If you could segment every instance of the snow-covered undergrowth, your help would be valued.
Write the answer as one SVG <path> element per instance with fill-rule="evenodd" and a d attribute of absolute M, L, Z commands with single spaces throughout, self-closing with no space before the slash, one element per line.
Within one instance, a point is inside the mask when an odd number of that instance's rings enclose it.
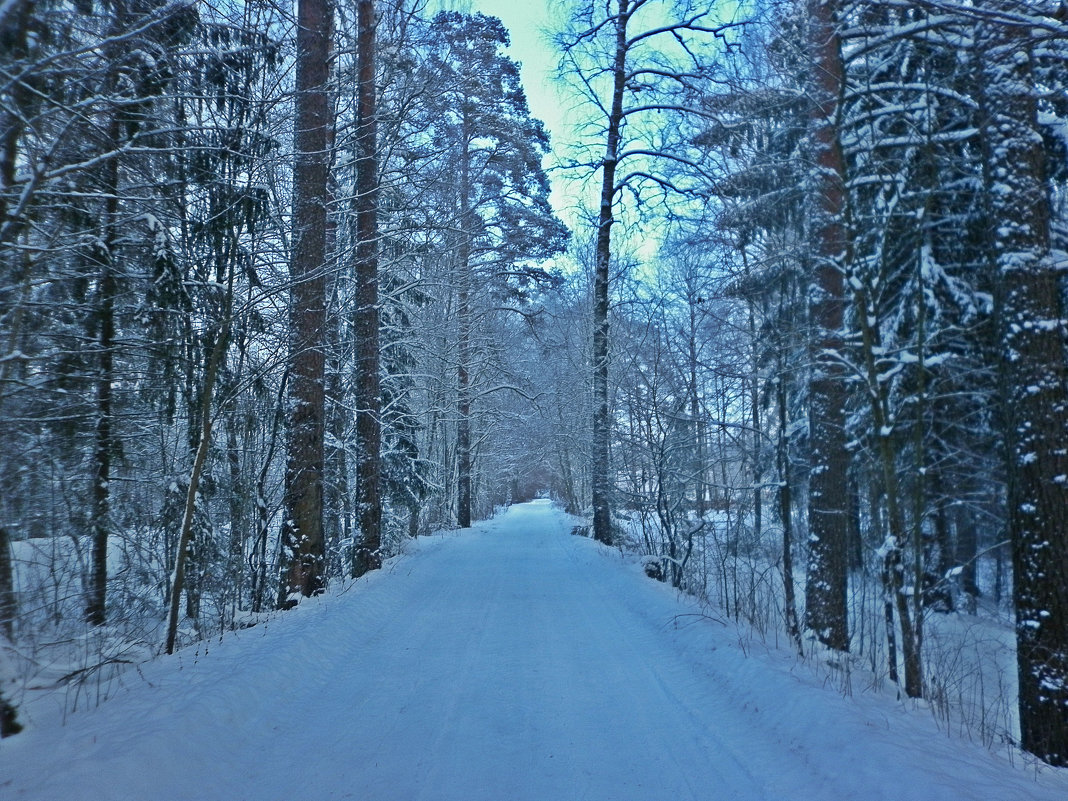
<path fill-rule="evenodd" d="M 751 537 L 749 523 L 713 511 L 695 538 L 678 586 L 704 604 L 711 616 L 731 618 L 745 624 L 746 638 L 785 650 L 800 650 L 807 666 L 847 694 L 870 691 L 888 694 L 905 702 L 903 691 L 890 679 L 883 588 L 875 571 L 855 571 L 851 574 L 849 603 L 852 654 L 846 656 L 826 651 L 812 636 L 804 636 L 799 649 L 787 633 L 781 552 L 778 543 Z M 994 563 L 991 557 L 981 562 L 977 571 L 984 594 L 974 613 L 925 611 L 923 648 L 925 699 L 906 703 L 928 709 L 943 729 L 993 748 L 1002 746 L 1012 755 L 1019 737 L 1014 632 L 1010 615 L 993 601 L 996 580 Z M 620 520 L 620 547 L 642 559 L 661 560 L 665 580 L 671 581 L 671 565 L 656 521 L 634 515 Z M 794 554 L 794 581 L 798 620 L 804 621 L 805 553 L 798 547 Z M 899 652 L 898 676 L 904 675 Z M 690 520 L 690 531 L 698 527 Z"/>
<path fill-rule="evenodd" d="M 48 694 L 67 712 L 94 705 L 107 698 L 126 669 L 152 658 L 157 653 L 162 600 L 152 598 L 152 581 L 145 581 L 144 567 L 126 559 L 126 551 L 117 542 L 109 555 L 109 562 L 120 567 L 124 577 L 122 599 L 113 599 L 114 603 L 130 604 L 130 611 L 107 626 L 94 627 L 85 623 L 83 578 L 87 573 L 89 542 L 65 537 L 22 540 L 12 543 L 15 593 L 18 601 L 13 641 L 0 638 L 0 661 L 5 693 L 19 708 L 37 695 Z"/>
<path fill-rule="evenodd" d="M 44 695 L 65 714 L 99 704 L 130 680 L 126 673 L 161 653 L 169 572 L 162 559 L 167 543 L 156 542 L 140 531 L 137 536 L 114 537 L 109 541 L 108 624 L 94 627 L 86 623 L 84 609 L 90 545 L 87 537 L 77 541 L 71 537 L 33 538 L 11 543 L 17 609 L 12 640 L 0 637 L 0 679 L 5 696 L 20 709 Z M 249 626 L 268 617 L 237 608 L 232 594 L 217 593 L 213 582 L 202 582 L 196 619 L 184 615 L 179 631 L 179 644 L 187 645 L 229 629 Z"/>
<path fill-rule="evenodd" d="M 17 707 L 31 709 L 42 696 L 64 714 L 97 705 L 136 678 L 136 667 L 160 653 L 168 571 L 159 556 L 165 547 L 142 536 L 113 539 L 109 560 L 112 571 L 109 604 L 115 611 L 106 627 L 91 627 L 83 621 L 84 578 L 87 572 L 88 543 L 62 538 L 24 540 L 13 544 L 19 615 L 14 643 L 0 637 L 0 689 Z M 1018 735 L 1014 639 L 1011 621 L 1005 611 L 984 600 L 975 614 L 929 612 L 924 623 L 925 700 L 921 703 L 946 731 L 1013 754 Z M 740 524 L 722 515 L 712 515 L 685 563 L 680 586 L 703 604 L 708 615 L 744 622 L 742 641 L 750 645 L 756 642 L 788 652 L 797 650 L 786 632 L 781 564 L 773 547 L 734 535 Z M 824 652 L 811 637 L 802 642 L 806 666 L 844 693 L 878 692 L 900 697 L 897 687 L 889 680 L 881 588 L 876 577 L 855 572 L 851 586 L 853 652 L 849 658 Z M 272 613 L 239 609 L 232 594 L 214 593 L 210 582 L 205 582 L 198 619 L 184 617 L 178 643 L 188 645 L 269 619 Z M 663 555 L 654 537 L 645 536 L 636 520 L 623 520 L 622 548 L 637 555 Z M 804 558 L 800 551 L 795 557 L 798 605 L 803 604 Z M 978 574 L 986 598 L 992 596 L 995 577 L 992 564 Z M 656 558 L 669 582 L 671 573 L 668 561 Z"/>
<path fill-rule="evenodd" d="M 10 640 L 0 630 L 0 693 L 20 711 L 37 698 L 44 695 L 65 714 L 97 705 L 131 680 L 128 672 L 162 652 L 175 545 L 163 525 L 116 532 L 108 540 L 107 625 L 95 626 L 86 623 L 85 606 L 91 546 L 88 536 L 79 539 L 63 536 L 20 540 L 11 543 L 16 610 Z M 252 543 L 245 543 L 244 552 L 230 557 L 226 576 L 213 572 L 227 569 L 228 559 L 217 554 L 197 574 L 195 588 L 187 571 L 186 589 L 195 589 L 195 603 L 187 590 L 179 620 L 177 646 L 184 647 L 219 637 L 224 632 L 253 626 L 272 618 L 278 591 L 278 563 L 268 559 L 259 578 L 252 569 Z M 327 555 L 334 575 L 342 575 L 351 560 L 351 543 L 342 542 Z M 384 538 L 383 551 L 394 554 L 403 547 L 403 538 L 391 527 Z M 201 546 L 218 550 L 228 547 L 229 533 L 224 527 Z M 271 542 L 266 551 L 277 555 L 278 542 Z M 263 585 L 257 589 L 254 583 L 258 577 Z"/>

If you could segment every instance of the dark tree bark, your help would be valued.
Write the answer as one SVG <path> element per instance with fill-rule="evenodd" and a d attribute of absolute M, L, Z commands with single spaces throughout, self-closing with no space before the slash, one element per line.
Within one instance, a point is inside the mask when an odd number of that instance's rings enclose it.
<path fill-rule="evenodd" d="M 270 538 L 270 512 L 267 499 L 267 488 L 276 449 L 279 442 L 285 415 L 285 398 L 287 394 L 289 373 L 285 372 L 282 377 L 273 413 L 266 451 L 262 456 L 261 463 L 255 486 L 256 528 L 251 557 L 250 555 L 252 611 L 257 613 L 264 611 L 268 597 L 268 542 Z"/>
<path fill-rule="evenodd" d="M 815 263 L 815 278 L 811 294 L 813 372 L 809 387 L 811 470 L 808 506 L 809 528 L 809 560 L 806 590 L 806 625 L 826 646 L 843 651 L 849 651 L 847 599 L 848 578 L 847 495 L 846 491 L 848 456 L 845 445 L 844 411 L 847 395 L 844 370 L 837 356 L 842 349 L 843 299 L 843 268 L 848 261 L 849 237 L 846 218 L 845 165 L 839 137 L 839 104 L 844 85 L 844 70 L 837 27 L 837 0 L 808 0 L 811 101 L 810 137 L 815 165 L 811 177 L 811 204 L 810 235 Z"/>
<path fill-rule="evenodd" d="M 0 111 L 0 224 L 3 234 L 2 241 L 15 232 L 6 230 L 13 221 L 8 219 L 8 208 L 14 198 L 18 160 L 19 141 L 25 124 L 25 118 L 19 111 L 29 105 L 32 95 L 31 86 L 24 80 L 13 81 L 10 90 L 10 97 Z M 10 7 L 0 26 L 0 46 L 12 61 L 26 58 L 28 51 L 28 29 L 33 4 L 27 0 L 17 0 Z"/>
<path fill-rule="evenodd" d="M 96 248 L 95 259 L 100 272 L 96 316 L 98 358 L 96 388 L 96 418 L 94 442 L 92 502 L 92 535 L 90 571 L 85 619 L 92 625 L 104 625 L 106 620 L 107 554 L 111 520 L 111 479 L 112 455 L 115 449 L 112 408 L 114 372 L 115 302 L 118 291 L 113 261 L 117 241 L 119 174 L 119 159 L 114 156 L 104 164 L 105 228 L 102 247 Z M 113 113 L 109 126 L 107 146 L 112 153 L 119 148 L 120 128 L 117 115 Z"/>
<path fill-rule="evenodd" d="M 373 0 L 361 0 L 358 4 L 358 149 L 356 196 L 356 311 L 355 328 L 357 356 L 355 401 L 357 407 L 356 432 L 358 448 L 357 477 L 357 510 L 360 532 L 360 541 L 354 554 L 353 573 L 354 578 L 381 566 L 381 421 L 380 348 L 378 282 L 378 173 L 375 72 L 375 36 L 376 24 Z"/>
<path fill-rule="evenodd" d="M 0 692 L 0 738 L 11 736 L 22 731 L 22 727 L 17 720 L 17 710 Z"/>
<path fill-rule="evenodd" d="M 696 303 L 691 302 L 689 308 L 688 354 L 687 354 L 689 373 L 688 380 L 690 415 L 694 428 L 694 471 L 695 502 L 694 511 L 698 519 L 703 519 L 707 511 L 707 502 L 705 440 L 705 422 L 703 418 L 699 394 L 698 375 L 697 331 L 697 312 Z"/>
<path fill-rule="evenodd" d="M 784 600 L 784 615 L 787 632 L 798 651 L 802 654 L 802 635 L 797 613 L 793 559 L 793 496 L 788 434 L 789 416 L 787 397 L 787 381 L 784 365 L 780 363 L 776 378 L 776 406 L 778 417 L 778 429 L 776 455 L 776 462 L 779 475 L 778 508 L 782 531 L 782 545 Z"/>
<path fill-rule="evenodd" d="M 333 8 L 331 0 L 298 0 L 293 192 L 290 305 L 291 367 L 289 382 L 289 438 L 286 474 L 284 535 L 289 562 L 285 585 L 285 605 L 322 591 L 324 584 L 323 490 L 325 414 L 325 346 L 326 314 L 328 146 L 332 122 L 328 85 L 332 56 Z"/>
<path fill-rule="evenodd" d="M 960 578 L 962 590 L 974 599 L 980 595 L 977 579 L 976 562 L 978 554 L 978 540 L 977 531 L 978 525 L 969 507 L 964 504 L 958 504 L 954 510 L 954 526 L 956 537 L 955 561 L 962 569 Z M 974 615 L 974 603 L 971 603 L 969 609 Z"/>
<path fill-rule="evenodd" d="M 231 585 L 235 606 L 240 604 L 244 593 L 243 555 L 249 532 L 248 500 L 250 493 L 244 476 L 237 432 L 237 425 L 231 410 L 226 428 L 227 439 L 226 444 L 227 463 L 229 475 L 229 510 L 230 528 L 228 540 L 226 574 Z"/>
<path fill-rule="evenodd" d="M 752 348 L 750 361 L 751 375 L 748 382 L 748 387 L 752 429 L 751 457 L 752 463 L 753 503 L 752 507 L 753 521 L 752 531 L 755 539 L 761 539 L 763 532 L 763 448 L 762 444 L 764 436 L 761 409 L 761 353 L 756 318 L 756 299 L 751 297 L 746 300 L 747 322 L 747 331 Z M 744 241 L 740 247 L 741 256 L 747 281 L 751 278 L 746 247 Z"/>
<path fill-rule="evenodd" d="M 612 68 L 613 88 L 607 124 L 605 157 L 602 162 L 602 178 L 595 251 L 592 354 L 593 370 L 592 382 L 593 410 L 591 482 L 593 514 L 593 535 L 596 540 L 608 544 L 613 542 L 611 514 L 612 488 L 610 457 L 611 422 L 609 402 L 609 290 L 611 255 L 611 231 L 614 221 L 614 208 L 621 127 L 623 119 L 623 104 L 626 81 L 627 27 L 631 11 L 629 0 L 619 0 L 617 12 L 613 19 L 616 46 Z"/>
<path fill-rule="evenodd" d="M 14 580 L 9 536 L 6 528 L 0 525 L 0 636 L 6 637 L 11 642 L 14 638 L 14 622 L 17 611 L 17 603 L 14 588 Z"/>
<path fill-rule="evenodd" d="M 1022 747 L 1052 765 L 1068 766 L 1068 479 L 1068 362 L 1063 283 L 1050 250 L 1051 211 L 1045 178 L 1043 144 L 1038 129 L 1032 42 L 1028 28 L 1018 23 L 989 23 L 983 38 L 989 120 L 984 132 L 989 196 L 1000 290 L 1006 426 L 1009 531 L 1012 544 L 1021 738 Z M 1006 0 L 1002 10 L 1023 12 L 1028 4 Z"/>
<path fill-rule="evenodd" d="M 457 526 L 467 529 L 471 524 L 472 482 L 471 421 L 472 405 L 470 372 L 472 360 L 471 344 L 472 316 L 471 300 L 472 276 L 471 256 L 473 231 L 469 143 L 472 135 L 468 113 L 464 108 L 461 138 L 459 189 L 459 241 L 457 249 L 457 321 L 458 329 L 457 352 L 457 423 L 456 446 L 457 472 Z"/>

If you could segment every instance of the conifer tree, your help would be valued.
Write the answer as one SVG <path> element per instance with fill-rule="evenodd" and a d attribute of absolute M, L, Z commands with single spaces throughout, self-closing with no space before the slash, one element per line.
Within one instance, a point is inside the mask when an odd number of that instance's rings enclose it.
<path fill-rule="evenodd" d="M 324 587 L 323 483 L 325 422 L 325 347 L 328 258 L 327 244 L 328 184 L 332 115 L 329 93 L 333 43 L 333 6 L 331 0 L 300 0 L 297 7 L 296 74 L 290 309 L 289 437 L 286 474 L 284 535 L 289 563 L 284 586 L 284 605 L 295 603 L 300 597 L 318 594 Z"/>

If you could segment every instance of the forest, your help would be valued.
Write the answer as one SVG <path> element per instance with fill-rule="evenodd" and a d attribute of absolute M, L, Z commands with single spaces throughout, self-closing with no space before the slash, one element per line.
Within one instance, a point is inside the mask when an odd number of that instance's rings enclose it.
<path fill-rule="evenodd" d="M 585 522 L 574 531 L 640 557 L 646 573 L 810 661 L 847 694 L 871 686 L 926 705 L 945 728 L 1068 767 L 1068 211 L 1068 2 L 1050 0 L 552 0 L 545 31 L 509 31 L 475 4 L 417 0 L 8 0 L 0 3 L 0 734 L 16 735 L 26 694 L 59 690 L 72 710 L 101 702 L 126 668 L 266 619 L 378 568 L 414 537 L 487 519 L 507 505 L 542 497 Z M 531 114 L 509 37 L 548 36 L 559 60 L 555 88 L 572 124 L 565 142 Z"/>

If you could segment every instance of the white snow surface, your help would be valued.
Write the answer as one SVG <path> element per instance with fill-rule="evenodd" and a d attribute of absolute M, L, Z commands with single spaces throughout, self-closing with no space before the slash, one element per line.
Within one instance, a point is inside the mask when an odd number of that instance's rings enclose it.
<path fill-rule="evenodd" d="M 40 704 L 27 710 L 27 732 L 0 742 L 0 797 L 6 801 L 269 801 L 355 799 L 363 801 L 649 801 L 695 799 L 711 801 L 880 801 L 1064 801 L 1068 796 L 1068 773 L 997 754 L 938 730 L 928 713 L 858 689 L 846 698 L 787 653 L 752 643 L 741 630 L 710 619 L 666 586 L 645 578 L 638 563 L 588 539 L 568 535 L 572 521 L 545 501 L 521 505 L 468 531 L 421 538 L 383 569 L 261 625 L 142 666 L 110 701 L 59 723 L 59 713 Z"/>

